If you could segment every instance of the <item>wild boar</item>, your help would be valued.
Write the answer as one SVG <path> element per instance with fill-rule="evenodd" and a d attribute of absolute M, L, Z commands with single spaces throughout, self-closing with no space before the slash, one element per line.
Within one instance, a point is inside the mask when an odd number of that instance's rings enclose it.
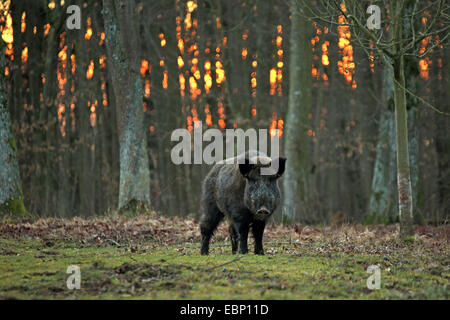
<path fill-rule="evenodd" d="M 264 254 L 262 240 L 266 222 L 280 203 L 280 190 L 276 180 L 284 174 L 286 159 L 281 157 L 273 159 L 260 152 L 251 151 L 234 158 L 227 159 L 215 164 L 206 177 L 202 187 L 202 207 L 203 211 L 200 222 L 200 229 L 202 237 L 201 254 L 206 256 L 209 252 L 209 243 L 212 235 L 224 216 L 230 222 L 229 231 L 233 254 L 237 253 L 238 249 L 241 254 L 249 253 L 247 242 L 249 229 L 251 227 L 255 242 L 254 253 L 260 255 Z M 261 174 L 261 167 L 270 167 L 272 161 L 278 161 L 278 170 L 268 174 Z M 243 156 L 245 160 L 237 163 Z"/>

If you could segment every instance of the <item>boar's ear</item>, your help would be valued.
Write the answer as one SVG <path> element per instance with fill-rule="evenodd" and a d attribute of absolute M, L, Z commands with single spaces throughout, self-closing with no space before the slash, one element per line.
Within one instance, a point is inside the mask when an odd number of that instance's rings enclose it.
<path fill-rule="evenodd" d="M 279 163 L 278 167 L 278 171 L 276 175 L 277 177 L 281 177 L 283 174 L 285 170 L 285 166 L 286 162 L 287 159 L 283 157 L 279 157 L 278 159 Z M 273 160 L 276 161 L 276 159 Z"/>
<path fill-rule="evenodd" d="M 247 158 L 245 158 L 245 162 L 244 163 L 240 163 L 238 164 L 240 173 L 245 177 L 247 177 L 251 170 L 254 168 L 255 164 L 250 163 L 249 159 Z"/>

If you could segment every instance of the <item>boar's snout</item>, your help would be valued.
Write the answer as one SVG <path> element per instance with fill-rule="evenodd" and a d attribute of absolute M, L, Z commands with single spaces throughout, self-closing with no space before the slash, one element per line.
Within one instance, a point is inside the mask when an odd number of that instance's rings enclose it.
<path fill-rule="evenodd" d="M 262 215 L 269 215 L 270 213 L 270 211 L 266 208 L 262 208 L 258 210 L 257 213 L 257 214 Z"/>
<path fill-rule="evenodd" d="M 271 213 L 266 207 L 263 207 L 256 211 L 256 217 L 258 217 L 258 218 L 263 220 L 264 219 L 268 217 Z"/>

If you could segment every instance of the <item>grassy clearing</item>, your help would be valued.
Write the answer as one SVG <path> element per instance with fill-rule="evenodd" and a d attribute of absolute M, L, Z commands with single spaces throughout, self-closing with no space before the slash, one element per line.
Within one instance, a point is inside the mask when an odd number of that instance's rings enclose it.
<path fill-rule="evenodd" d="M 194 229 L 191 234 L 179 230 L 197 225 L 195 221 L 154 218 L 140 218 L 136 220 L 121 220 L 115 225 L 112 220 L 47 220 L 21 224 L 7 223 L 0 224 L 0 298 L 83 299 L 328 299 L 449 299 L 449 264 L 448 227 L 418 229 L 416 239 L 413 243 L 396 240 L 396 226 L 367 228 L 346 226 L 338 229 L 308 227 L 302 228 L 270 227 L 267 234 L 265 256 L 245 255 L 231 255 L 224 227 L 218 232 L 209 257 L 199 256 L 198 231 Z M 66 288 L 67 267 L 74 264 L 81 268 L 81 290 L 70 290 Z M 367 290 L 366 282 L 369 275 L 365 271 L 369 265 L 378 265 L 381 270 L 381 290 Z M 125 232 L 129 226 L 135 233 Z M 64 228 L 66 235 L 60 233 Z M 187 238 L 181 237 L 187 233 Z"/>

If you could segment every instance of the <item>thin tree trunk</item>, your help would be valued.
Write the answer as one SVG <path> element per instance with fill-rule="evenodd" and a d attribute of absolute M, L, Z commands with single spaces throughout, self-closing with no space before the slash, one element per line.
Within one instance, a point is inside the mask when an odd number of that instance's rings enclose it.
<path fill-rule="evenodd" d="M 307 205 L 308 193 L 309 162 L 308 155 L 308 113 L 310 112 L 311 104 L 312 79 L 311 74 L 311 60 L 312 51 L 309 39 L 310 33 L 310 23 L 301 17 L 296 1 L 292 0 L 291 4 L 292 10 L 292 23 L 290 39 L 290 61 L 289 84 L 289 97 L 286 127 L 285 146 L 285 154 L 288 159 L 284 181 L 284 198 L 283 221 L 288 222 L 292 221 L 297 214 L 301 214 L 299 209 Z"/>
<path fill-rule="evenodd" d="M 401 237 L 407 237 L 414 234 L 413 223 L 413 206 L 411 182 L 411 175 L 408 146 L 408 132 L 406 98 L 405 63 L 405 59 L 403 55 L 399 55 L 403 48 L 401 43 L 405 33 L 407 34 L 413 26 L 405 24 L 403 20 L 403 13 L 404 5 L 403 1 L 398 1 L 393 16 L 398 18 L 393 23 L 394 27 L 393 36 L 393 40 L 395 51 L 397 55 L 392 61 L 394 89 L 394 96 L 396 123 L 397 168 L 398 203 L 399 207 L 400 233 Z M 410 1 L 408 5 L 413 4 Z"/>
<path fill-rule="evenodd" d="M 138 38 L 139 31 L 136 25 L 136 8 L 135 1 L 103 0 L 103 12 L 109 66 L 108 70 L 111 74 L 118 112 L 119 124 L 120 165 L 119 208 L 119 212 L 133 211 L 142 209 L 146 210 L 150 203 L 150 178 L 146 131 L 144 125 L 144 114 L 142 105 L 143 97 L 143 90 L 139 71 L 140 63 L 140 48 Z"/>
<path fill-rule="evenodd" d="M 413 226 L 412 195 L 410 169 L 408 147 L 408 131 L 407 120 L 406 101 L 405 88 L 404 65 L 404 61 L 403 57 L 399 57 L 394 63 L 394 93 L 395 105 L 396 127 L 397 159 L 397 176 L 400 231 L 401 237 L 410 236 L 414 234 Z"/>

